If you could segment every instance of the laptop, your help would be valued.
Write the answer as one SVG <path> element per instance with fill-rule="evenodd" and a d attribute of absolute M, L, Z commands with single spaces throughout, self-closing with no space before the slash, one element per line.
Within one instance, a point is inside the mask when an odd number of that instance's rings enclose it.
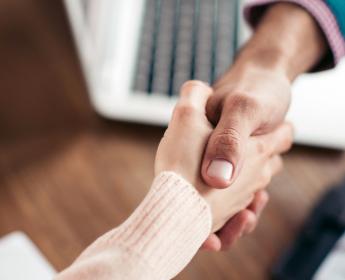
<path fill-rule="evenodd" d="M 198 79 L 211 83 L 229 67 L 238 48 L 248 37 L 248 29 L 243 22 L 241 10 L 244 1 L 227 0 L 85 0 L 65 0 L 65 4 L 87 83 L 91 102 L 96 112 L 106 118 L 118 120 L 164 126 L 168 124 L 174 106 L 178 97 L 179 88 L 185 80 Z M 292 105 L 287 117 L 295 126 L 295 143 L 339 149 L 345 148 L 345 80 L 345 60 L 336 69 L 320 73 L 303 75 L 294 84 Z"/>

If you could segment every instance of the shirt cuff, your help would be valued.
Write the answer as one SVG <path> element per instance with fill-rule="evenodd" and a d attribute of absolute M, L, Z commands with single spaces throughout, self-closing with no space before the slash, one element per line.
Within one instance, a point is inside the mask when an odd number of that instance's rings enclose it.
<path fill-rule="evenodd" d="M 314 18 L 323 32 L 330 48 L 331 55 L 327 55 L 321 60 L 319 64 L 314 67 L 311 71 L 318 71 L 328 69 L 334 67 L 345 55 L 345 42 L 338 25 L 335 17 L 327 5 L 321 0 L 252 0 L 245 6 L 244 13 L 245 18 L 251 27 L 254 29 L 257 24 L 264 13 L 269 4 L 284 2 L 294 3 L 306 9 Z"/>

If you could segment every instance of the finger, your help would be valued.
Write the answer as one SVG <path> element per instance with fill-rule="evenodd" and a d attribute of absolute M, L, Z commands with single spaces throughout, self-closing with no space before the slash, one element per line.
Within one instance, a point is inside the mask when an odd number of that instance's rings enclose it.
<path fill-rule="evenodd" d="M 264 147 L 268 149 L 267 151 L 270 156 L 287 152 L 291 147 L 293 142 L 293 128 L 291 124 L 286 122 L 281 125 L 275 130 L 272 132 L 265 135 L 260 136 L 256 136 L 258 140 L 260 140 Z"/>
<path fill-rule="evenodd" d="M 217 188 L 224 188 L 229 186 L 237 177 L 242 165 L 246 144 L 250 135 L 256 130 L 260 123 L 260 115 L 257 109 L 257 102 L 252 98 L 240 95 L 228 98 L 222 109 L 222 113 L 219 122 L 213 132 L 208 142 L 202 165 L 202 174 L 203 178 L 208 185 Z"/>
<path fill-rule="evenodd" d="M 240 212 L 225 224 L 218 234 L 222 246 L 222 250 L 226 250 L 238 239 L 245 234 L 252 232 L 255 228 L 258 220 L 269 199 L 269 194 L 263 190 L 256 193 L 252 203 L 248 207 L 248 208 Z"/>
<path fill-rule="evenodd" d="M 212 89 L 204 83 L 200 81 L 188 81 L 182 85 L 179 99 L 174 109 L 171 121 L 169 123 L 167 134 L 172 130 L 175 132 L 179 130 L 179 134 L 183 135 L 186 131 L 191 129 L 191 127 L 196 129 L 200 128 L 200 124 L 205 124 L 208 128 L 210 124 L 205 122 L 206 118 L 205 109 L 206 104 L 209 97 L 212 93 Z"/>
<path fill-rule="evenodd" d="M 245 226 L 243 231 L 242 236 L 245 235 L 252 233 L 256 227 L 258 222 L 258 218 L 256 214 L 253 212 L 247 209 L 251 214 L 249 214 L 250 216 L 250 220 L 249 218 Z"/>
<path fill-rule="evenodd" d="M 203 244 L 201 248 L 202 249 L 210 251 L 220 251 L 221 247 L 221 242 L 217 235 L 213 233 L 214 234 L 211 234 Z"/>
<path fill-rule="evenodd" d="M 208 99 L 206 107 L 206 111 L 208 120 L 215 126 L 216 126 L 219 121 L 221 115 L 222 109 L 222 101 L 224 97 L 224 95 L 217 93 L 218 94 L 214 94 Z M 217 90 L 218 89 L 213 86 L 214 91 L 216 92 Z"/>
<path fill-rule="evenodd" d="M 275 155 L 277 156 L 273 156 L 268 163 L 271 171 L 272 176 L 273 176 L 282 170 L 283 166 L 283 162 L 281 156 Z"/>
<path fill-rule="evenodd" d="M 203 82 L 194 80 L 190 81 L 188 81 L 183 84 L 180 91 L 180 98 L 177 104 L 177 107 L 190 107 L 202 112 L 205 113 L 206 103 L 212 92 L 212 88 Z"/>
<path fill-rule="evenodd" d="M 254 217 L 249 221 L 246 224 L 243 235 L 244 234 L 248 234 L 254 231 L 256 227 L 261 214 L 267 203 L 269 198 L 267 191 L 263 190 L 259 190 L 261 191 L 256 192 L 252 203 L 246 208 L 254 214 L 255 218 Z"/>
<path fill-rule="evenodd" d="M 254 198 L 252 202 L 248 207 L 248 210 L 250 210 L 259 218 L 263 210 L 268 202 L 269 198 L 269 196 L 268 192 L 264 190 L 259 190 L 261 191 L 256 192 Z"/>
<path fill-rule="evenodd" d="M 241 237 L 244 233 L 247 223 L 253 223 L 253 219 L 255 223 L 255 217 L 254 213 L 246 209 L 244 210 L 243 210 L 237 214 L 224 225 L 222 229 L 218 232 L 218 236 L 221 241 L 222 246 L 221 247 L 222 250 L 226 250 L 230 248 L 234 243 L 235 241 Z"/>

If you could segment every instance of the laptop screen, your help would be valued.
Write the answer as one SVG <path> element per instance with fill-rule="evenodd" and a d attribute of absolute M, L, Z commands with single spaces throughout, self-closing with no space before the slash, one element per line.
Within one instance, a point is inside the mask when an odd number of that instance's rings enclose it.
<path fill-rule="evenodd" d="M 237 44 L 237 0 L 146 0 L 138 58 L 137 72 L 135 76 L 134 89 L 141 92 L 165 94 L 169 96 L 176 95 L 182 83 L 190 79 L 198 79 L 212 84 L 219 75 L 225 72 L 232 61 Z"/>

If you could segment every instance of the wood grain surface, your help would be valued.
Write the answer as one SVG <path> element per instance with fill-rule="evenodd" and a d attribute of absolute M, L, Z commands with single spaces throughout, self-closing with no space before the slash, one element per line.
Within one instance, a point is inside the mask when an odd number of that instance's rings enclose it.
<path fill-rule="evenodd" d="M 100 235 L 122 222 L 141 200 L 149 187 L 153 174 L 152 169 L 156 146 L 163 132 L 162 128 L 108 121 L 97 116 L 89 103 L 87 92 L 71 37 L 62 2 L 57 0 L 0 0 L 0 236 L 16 230 L 22 230 L 31 238 L 57 270 L 61 270 L 72 262 L 84 248 Z M 258 228 L 252 235 L 241 239 L 230 252 L 217 253 L 201 252 L 177 278 L 190 280 L 219 279 L 268 279 L 271 266 L 279 255 L 291 242 L 313 204 L 329 185 L 339 180 L 345 172 L 345 158 L 341 152 L 301 147 L 295 147 L 285 158 L 285 170 L 272 181 L 270 188 L 271 199 Z"/>

